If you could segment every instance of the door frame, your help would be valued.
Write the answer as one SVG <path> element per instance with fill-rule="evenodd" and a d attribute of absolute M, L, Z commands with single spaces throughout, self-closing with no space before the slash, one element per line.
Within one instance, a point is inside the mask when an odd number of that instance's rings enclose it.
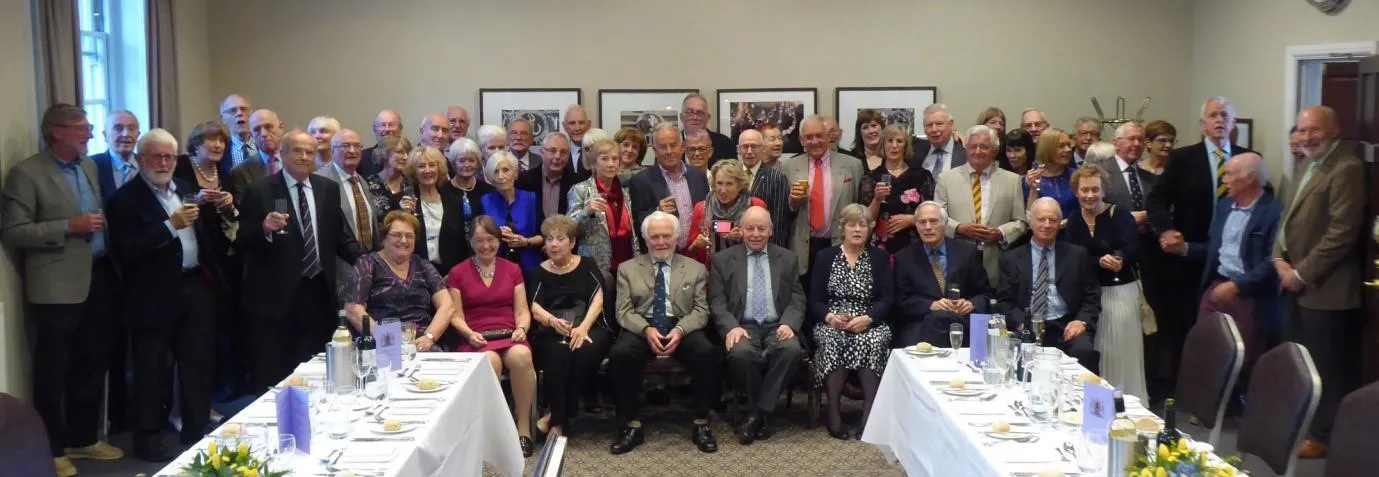
<path fill-rule="evenodd" d="M 1285 48 L 1285 70 L 1283 119 L 1280 124 L 1281 129 L 1276 137 L 1283 157 L 1283 177 L 1291 180 L 1295 161 L 1289 151 L 1289 131 L 1296 120 L 1302 95 L 1299 89 L 1301 85 L 1299 75 L 1304 62 L 1313 60 L 1346 59 L 1358 60 L 1366 57 L 1379 55 L 1379 41 L 1363 41 L 1359 42 L 1334 43 L 1290 46 Z"/>

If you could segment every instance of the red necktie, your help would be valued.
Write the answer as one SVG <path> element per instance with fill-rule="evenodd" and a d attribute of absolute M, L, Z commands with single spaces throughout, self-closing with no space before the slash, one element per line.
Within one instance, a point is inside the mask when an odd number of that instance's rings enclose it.
<path fill-rule="evenodd" d="M 826 206 L 824 196 L 824 175 L 822 159 L 814 159 L 814 172 L 812 182 L 810 186 L 810 217 L 809 217 L 811 229 L 815 231 L 822 230 L 825 226 L 825 208 Z"/>

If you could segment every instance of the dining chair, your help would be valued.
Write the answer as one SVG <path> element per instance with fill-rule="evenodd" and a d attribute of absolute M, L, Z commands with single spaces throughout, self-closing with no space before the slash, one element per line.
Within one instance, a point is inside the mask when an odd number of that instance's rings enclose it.
<path fill-rule="evenodd" d="M 1374 475 L 1379 467 L 1379 383 L 1373 383 L 1347 395 L 1342 401 L 1338 410 L 1328 446 L 1328 455 L 1324 473 L 1324 477 L 1369 477 Z"/>
<path fill-rule="evenodd" d="M 0 467 L 5 475 L 40 476 L 56 475 L 54 460 L 48 447 L 49 442 L 43 422 L 38 413 L 32 406 L 8 394 L 0 393 Z"/>
<path fill-rule="evenodd" d="M 1231 316 L 1223 313 L 1217 313 L 1198 321 L 1190 330 L 1184 342 L 1181 364 L 1178 375 L 1175 396 L 1177 409 L 1188 415 L 1196 417 L 1210 432 L 1207 442 L 1214 446 L 1218 443 L 1228 402 L 1241 372 L 1245 357 L 1245 344 Z"/>
<path fill-rule="evenodd" d="M 1247 403 L 1239 425 L 1237 448 L 1241 453 L 1258 457 L 1275 473 L 1285 477 L 1292 477 L 1296 467 L 1299 449 L 1317 409 L 1323 384 L 1307 348 L 1295 342 L 1285 342 L 1260 356 L 1254 367 L 1255 375 L 1265 379 L 1252 379 L 1247 392 Z"/>

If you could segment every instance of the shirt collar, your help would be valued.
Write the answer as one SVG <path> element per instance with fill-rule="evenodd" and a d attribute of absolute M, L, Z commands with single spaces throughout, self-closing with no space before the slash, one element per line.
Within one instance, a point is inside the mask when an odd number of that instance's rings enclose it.
<path fill-rule="evenodd" d="M 1032 250 L 1038 252 L 1042 252 L 1046 250 L 1053 254 L 1057 242 L 1046 247 L 1033 240 L 1032 239 L 1030 243 Z"/>
<path fill-rule="evenodd" d="M 1122 157 L 1117 154 L 1115 157 L 1117 163 L 1122 173 L 1128 172 L 1133 165 L 1125 161 Z"/>
<path fill-rule="evenodd" d="M 139 178 L 144 181 L 156 195 L 173 196 L 177 193 L 176 180 L 170 180 L 168 184 L 167 192 L 160 191 L 159 188 L 146 177 L 140 174 Z"/>
<path fill-rule="evenodd" d="M 926 252 L 926 256 L 932 256 L 933 252 L 937 250 L 939 256 L 946 256 L 946 241 L 940 241 L 937 248 L 931 247 L 927 244 L 921 242 Z"/>
<path fill-rule="evenodd" d="M 936 153 L 938 149 L 942 149 L 945 154 L 952 155 L 954 147 L 955 137 L 950 135 L 949 140 L 941 146 L 937 148 L 931 148 L 931 154 Z M 931 147 L 934 145 L 931 142 Z"/>
<path fill-rule="evenodd" d="M 1252 210 L 1262 197 L 1263 196 L 1262 192 L 1257 196 L 1247 205 L 1242 207 L 1237 205 L 1233 202 L 1231 202 L 1231 211 L 1251 212 Z"/>
<path fill-rule="evenodd" d="M 749 248 L 746 249 L 749 257 L 754 256 L 763 256 L 763 257 L 767 255 L 769 251 L 769 243 L 766 247 L 758 251 L 754 251 Z"/>
<path fill-rule="evenodd" d="M 351 174 L 346 171 L 340 166 L 339 162 L 333 162 L 332 165 L 336 170 L 338 175 L 345 181 L 348 181 L 355 178 L 359 176 L 356 170 L 356 174 Z M 359 178 L 362 180 L 362 177 Z"/>
<path fill-rule="evenodd" d="M 289 174 L 284 171 L 282 175 L 285 179 L 289 192 L 295 192 L 296 186 L 299 182 L 293 177 Z M 300 183 L 304 184 L 306 189 L 311 190 L 313 189 L 310 179 L 310 175 L 309 174 L 307 180 L 300 181 Z"/>
<path fill-rule="evenodd" d="M 1205 144 L 1209 156 L 1215 158 L 1215 152 L 1218 148 L 1223 151 L 1226 158 L 1230 158 L 1231 145 L 1228 139 L 1219 147 L 1209 139 L 1206 139 L 1202 142 Z"/>
<path fill-rule="evenodd" d="M 668 178 L 678 180 L 684 177 L 685 173 L 690 167 L 686 161 L 682 159 L 679 174 L 677 175 L 673 174 L 667 170 L 658 163 L 656 167 L 660 170 L 663 175 Z"/>

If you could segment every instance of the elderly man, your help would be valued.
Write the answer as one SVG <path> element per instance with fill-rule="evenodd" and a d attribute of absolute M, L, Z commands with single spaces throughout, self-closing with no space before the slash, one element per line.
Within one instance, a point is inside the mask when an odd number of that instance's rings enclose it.
<path fill-rule="evenodd" d="M 707 174 L 711 163 L 711 157 L 714 153 L 712 143 L 709 135 L 706 130 L 697 132 L 687 132 L 685 135 L 685 158 L 689 166 Z"/>
<path fill-rule="evenodd" d="M 1063 217 L 1058 202 L 1049 196 L 1035 200 L 1028 212 L 1032 233 L 1030 243 L 1005 251 L 1000 262 L 1001 281 L 997 289 L 998 309 L 1007 316 L 1009 327 L 1013 330 L 1030 319 L 1043 317 L 1044 335 L 1035 337 L 1043 344 L 1057 347 L 1092 372 L 1098 372 L 1100 353 L 1094 349 L 1092 336 L 1101 310 L 1101 289 L 1097 279 L 1095 262 L 1083 247 L 1056 240 Z"/>
<path fill-rule="evenodd" d="M 571 167 L 576 174 L 587 175 L 589 170 L 583 162 L 583 150 L 581 146 L 584 144 L 585 133 L 589 131 L 591 123 L 584 108 L 577 104 L 569 106 L 565 112 L 562 127 L 568 138 L 572 148 Z"/>
<path fill-rule="evenodd" d="M 542 159 L 540 168 L 529 170 L 521 173 L 517 180 L 517 188 L 536 193 L 537 203 L 543 212 L 543 218 L 566 213 L 568 206 L 568 193 L 571 187 L 580 181 L 568 165 L 570 161 L 572 148 L 566 134 L 557 132 L 547 135 L 542 144 L 541 153 Z"/>
<path fill-rule="evenodd" d="M 928 105 L 924 110 L 923 124 L 926 140 L 915 143 L 915 152 L 910 167 L 920 167 L 931 172 L 935 178 L 940 177 L 943 172 L 960 166 L 967 162 L 966 151 L 962 143 L 954 138 L 954 122 L 946 105 L 939 103 Z M 999 144 L 999 137 L 997 140 L 993 145 Z"/>
<path fill-rule="evenodd" d="M 743 233 L 743 243 L 720 251 L 714 255 L 709 285 L 709 308 L 718 330 L 725 338 L 728 365 L 735 388 L 745 394 L 751 404 L 750 414 L 737 431 L 739 441 L 746 446 L 759 439 L 768 439 L 772 433 L 769 421 L 782 391 L 790 382 L 804 352 L 798 333 L 803 327 L 805 304 L 804 289 L 798 278 L 798 260 L 791 250 L 769 243 L 773 230 L 771 215 L 766 209 L 753 206 L 743 213 L 739 226 Z"/>
<path fill-rule="evenodd" d="M 702 132 L 708 134 L 712 145 L 712 154 L 709 162 L 710 166 L 719 159 L 733 158 L 735 147 L 733 140 L 722 134 L 707 129 L 708 122 L 712 117 L 708 110 L 708 101 L 702 96 L 697 93 L 690 93 L 682 101 L 680 120 L 687 138 L 691 134 Z"/>
<path fill-rule="evenodd" d="M 428 114 L 422 118 L 418 139 L 416 143 L 418 147 L 423 145 L 433 147 L 443 151 L 447 149 L 450 142 L 449 137 L 450 131 L 448 123 L 443 115 L 437 114 Z"/>
<path fill-rule="evenodd" d="M 308 123 L 307 133 L 311 135 L 316 145 L 316 155 L 315 168 L 319 169 L 329 165 L 333 158 L 332 149 L 332 138 L 340 129 L 340 125 L 339 121 L 332 117 L 324 116 L 317 116 Z"/>
<path fill-rule="evenodd" d="M 616 340 L 609 355 L 608 374 L 612 377 L 617 405 L 617 421 L 622 427 L 619 437 L 609 448 L 612 454 L 626 453 L 644 443 L 644 432 L 638 419 L 639 403 L 645 365 L 648 360 L 672 356 L 690 370 L 695 391 L 691 440 L 703 452 L 716 452 L 717 444 L 708 424 L 709 410 L 717 399 L 718 353 L 704 330 L 709 321 L 706 294 L 707 273 L 703 265 L 690 258 L 676 253 L 680 222 L 675 216 L 656 210 L 641 222 L 642 234 L 650 253 L 638 255 L 618 268 L 616 286 L 616 313 L 618 322 L 624 331 Z"/>
<path fill-rule="evenodd" d="M 848 155 L 852 155 L 851 151 L 840 149 L 839 144 L 843 132 L 837 120 L 832 116 L 823 116 L 830 143 L 830 151 L 837 152 Z"/>
<path fill-rule="evenodd" d="M 1044 113 L 1038 109 L 1032 108 L 1028 108 L 1022 111 L 1020 127 L 1028 133 L 1036 144 L 1037 144 L 1043 131 L 1049 127 L 1049 124 Z"/>
<path fill-rule="evenodd" d="M 1307 347 L 1326 386 L 1308 437 L 1299 452 L 1302 458 L 1324 458 L 1339 401 L 1347 393 L 1354 364 L 1346 361 L 1348 349 L 1359 344 L 1352 341 L 1353 326 L 1361 306 L 1361 282 L 1365 275 L 1359 240 L 1364 236 L 1365 182 L 1367 175 L 1362 161 L 1349 148 L 1341 147 L 1339 142 L 1340 128 L 1335 111 L 1325 105 L 1304 109 L 1298 116 L 1297 128 L 1303 139 L 1300 147 L 1307 161 L 1305 171 L 1298 181 L 1282 189 L 1285 206 L 1273 254 L 1275 269 L 1283 288 L 1283 304 L 1289 339 Z"/>
<path fill-rule="evenodd" d="M 1154 177 L 1148 174 L 1137 165 L 1144 152 L 1147 143 L 1143 125 L 1136 121 L 1131 121 L 1116 127 L 1114 143 L 1116 154 L 1112 160 L 1103 162 L 1102 166 L 1111 177 L 1108 181 L 1108 189 L 1104 191 L 1106 201 L 1130 209 L 1137 225 L 1142 230 L 1148 230 L 1147 198 L 1155 185 Z"/>
<path fill-rule="evenodd" d="M 313 139 L 299 129 L 285 134 L 282 140 L 285 165 L 283 171 L 256 181 L 245 189 L 241 203 L 240 227 L 236 243 L 244 262 L 244 287 L 241 307 L 244 311 L 246 324 L 254 339 L 252 383 L 259 389 L 272 386 L 292 371 L 297 364 L 315 354 L 329 337 L 336 324 L 336 256 L 351 265 L 364 252 L 349 228 L 341 207 L 340 188 L 336 183 L 311 173 L 315 148 Z"/>
<path fill-rule="evenodd" d="M 390 110 L 383 110 L 378 112 L 373 121 L 372 126 L 375 137 L 375 145 L 364 149 L 361 154 L 361 164 L 358 172 L 365 177 L 369 177 L 378 173 L 383 169 L 383 163 L 387 158 L 375 154 L 377 146 L 388 136 L 401 136 L 403 126 L 398 114 Z"/>
<path fill-rule="evenodd" d="M 969 151 L 966 164 L 951 170 L 938 177 L 935 195 L 936 201 L 946 206 L 947 226 L 944 231 L 946 238 L 960 237 L 978 245 L 992 287 L 1000 283 L 999 260 L 1003 249 L 1021 238 L 1029 230 L 1025 219 L 1025 203 L 1020 175 L 1000 168 L 995 163 L 995 156 L 1000 144 L 995 131 L 984 125 L 976 125 L 967 130 Z"/>
<path fill-rule="evenodd" d="M 250 184 L 264 177 L 275 174 L 281 170 L 283 165 L 279 152 L 282 142 L 282 124 L 275 113 L 269 110 L 256 110 L 250 117 L 249 122 L 254 143 L 258 152 L 258 156 L 244 161 L 231 170 L 231 192 L 240 197 Z M 314 138 L 313 140 L 313 161 L 315 153 Z"/>
<path fill-rule="evenodd" d="M 657 125 L 651 135 L 656 161 L 656 167 L 645 167 L 626 182 L 631 198 L 632 216 L 634 223 L 640 224 L 655 210 L 676 216 L 680 223 L 676 231 L 682 233 L 677 238 L 678 247 L 682 251 L 687 245 L 689 222 L 694 204 L 708 196 L 708 177 L 701 171 L 688 167 L 684 160 L 684 145 L 680 131 L 673 123 L 664 122 Z"/>
<path fill-rule="evenodd" d="M 800 137 L 805 149 L 804 153 L 793 156 L 782 163 L 781 169 L 791 183 L 789 193 L 788 210 L 796 214 L 790 249 L 808 255 L 799 258 L 802 276 L 807 275 L 810 261 L 819 251 L 841 243 L 842 233 L 835 233 L 833 217 L 837 216 L 846 205 L 858 202 L 860 182 L 865 173 L 861 160 L 842 154 L 834 154 L 828 149 L 830 140 L 822 117 L 816 115 L 805 118 L 800 124 Z"/>
<path fill-rule="evenodd" d="M 793 226 L 794 216 L 789 207 L 790 184 L 784 173 L 774 167 L 766 166 L 763 159 L 766 153 L 763 135 L 758 131 L 750 129 L 742 132 L 738 139 L 738 156 L 746 169 L 748 180 L 747 187 L 751 194 L 765 202 L 768 211 L 775 215 L 773 222 L 774 229 L 770 238 L 771 242 L 782 247 L 789 247 L 790 233 Z"/>
<path fill-rule="evenodd" d="M 42 418 L 59 476 L 72 476 L 78 473 L 69 458 L 118 459 L 124 455 L 121 450 L 98 440 L 103 386 L 108 363 L 114 292 L 118 282 L 112 262 L 106 254 L 107 240 L 96 165 L 85 157 L 92 130 L 84 110 L 68 104 L 56 104 L 44 112 L 41 126 L 46 149 L 10 167 L 5 177 L 3 213 L 0 217 L 0 241 L 23 259 L 21 275 L 32 337 L 33 404 Z"/>
<path fill-rule="evenodd" d="M 454 105 L 447 108 L 445 116 L 449 125 L 449 137 L 452 142 L 463 137 L 467 137 L 469 128 L 471 123 L 468 111 L 464 108 L 458 105 Z"/>
<path fill-rule="evenodd" d="M 1099 120 L 1086 116 L 1082 116 L 1077 119 L 1074 126 L 1074 138 L 1075 146 L 1073 160 L 1073 167 L 1081 167 L 1085 160 L 1088 148 L 1101 140 L 1101 124 Z"/>
<path fill-rule="evenodd" d="M 140 135 L 139 121 L 130 111 L 121 109 L 110 114 L 106 119 L 106 129 L 102 132 L 106 142 L 109 147 L 108 151 L 91 156 L 90 159 L 96 164 L 104 202 L 108 200 L 118 189 L 138 175 L 138 166 L 134 160 L 135 145 Z"/>
<path fill-rule="evenodd" d="M 232 160 L 231 167 L 237 166 L 247 158 L 256 158 L 258 153 L 256 145 L 251 141 L 251 129 L 249 121 L 252 110 L 250 103 L 240 95 L 232 94 L 224 99 L 220 106 L 220 114 L 221 120 L 229 130 L 230 136 L 230 143 L 226 145 L 227 153 Z"/>
<path fill-rule="evenodd" d="M 343 129 L 332 138 L 331 147 L 333 159 L 328 166 L 317 170 L 315 173 L 336 183 L 341 187 L 340 205 L 352 234 L 363 249 L 372 250 L 381 244 L 382 240 L 377 219 L 380 213 L 375 207 L 375 199 L 365 178 L 357 170 L 362 161 L 361 151 L 362 149 L 361 138 L 358 133 L 350 129 Z"/>
<path fill-rule="evenodd" d="M 167 355 L 175 360 L 181 394 L 181 443 L 188 446 L 203 437 L 209 418 L 215 323 L 218 306 L 212 283 L 222 281 L 213 253 L 204 246 L 212 234 L 222 233 L 218 222 L 199 221 L 200 207 L 184 205 L 182 196 L 196 194 L 199 188 L 194 183 L 172 178 L 178 151 L 176 138 L 163 129 L 150 130 L 138 144 L 139 177 L 130 186 L 122 188 L 109 200 L 110 234 L 113 250 L 125 281 L 132 284 L 123 300 L 131 330 L 134 371 L 134 404 L 137 421 L 133 455 L 151 462 L 165 462 L 176 456 L 161 440 L 160 433 L 165 425 L 164 397 L 170 389 Z M 229 199 L 217 205 L 203 199 L 205 206 L 233 207 Z"/>
<path fill-rule="evenodd" d="M 537 155 L 529 153 L 534 140 L 532 123 L 524 119 L 516 119 L 507 124 L 506 131 L 507 148 L 518 160 L 520 172 L 525 172 L 531 170 L 540 170 L 541 158 Z"/>
<path fill-rule="evenodd" d="M 900 324 L 896 344 L 900 346 L 911 346 L 923 341 L 935 345 L 948 344 L 949 326 L 955 322 L 966 327 L 970 313 L 987 313 L 991 296 L 990 283 L 979 250 L 969 242 L 958 240 L 947 240 L 945 234 L 948 218 L 939 202 L 925 201 L 915 210 L 915 226 L 921 240 L 906 247 L 895 255 L 896 296 L 900 297 L 899 307 L 904 323 Z"/>

